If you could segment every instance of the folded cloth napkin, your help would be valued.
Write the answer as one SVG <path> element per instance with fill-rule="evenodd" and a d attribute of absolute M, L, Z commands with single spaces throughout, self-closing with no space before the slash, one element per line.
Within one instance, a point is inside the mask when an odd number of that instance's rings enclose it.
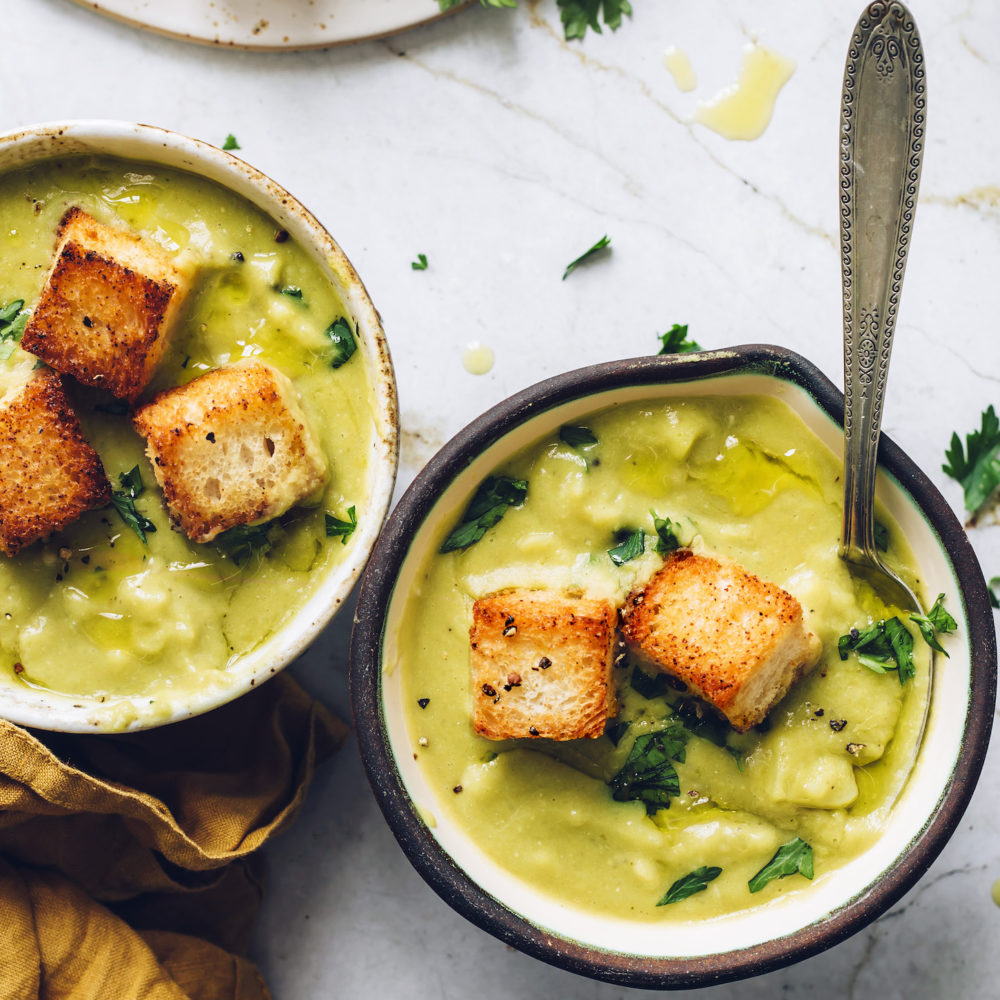
<path fill-rule="evenodd" d="M 301 805 L 315 766 L 342 743 L 346 729 L 284 673 L 261 688 L 207 715 L 147 732 L 110 736 L 30 732 L 0 719 L 0 964 L 0 997 L 9 1000 L 264 1000 L 270 996 L 255 966 L 244 957 L 261 894 L 260 867 L 252 853 L 287 825 Z"/>

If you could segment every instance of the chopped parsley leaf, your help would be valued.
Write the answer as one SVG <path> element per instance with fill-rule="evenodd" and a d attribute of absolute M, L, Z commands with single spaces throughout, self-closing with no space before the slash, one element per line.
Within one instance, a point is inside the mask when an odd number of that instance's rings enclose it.
<path fill-rule="evenodd" d="M 608 725 L 605 730 L 605 735 L 610 739 L 614 746 L 618 746 L 625 733 L 632 723 L 627 720 L 621 720 Z"/>
<path fill-rule="evenodd" d="M 133 530 L 143 543 L 147 543 L 147 534 L 157 531 L 155 524 L 137 510 L 134 502 L 142 493 L 144 489 L 139 466 L 137 465 L 128 472 L 118 474 L 122 490 L 112 490 L 111 504 L 127 526 Z"/>
<path fill-rule="evenodd" d="M 849 651 L 854 651 L 860 664 L 876 673 L 883 674 L 891 670 L 897 670 L 900 684 L 904 684 L 915 675 L 915 667 L 912 656 L 913 638 L 900 619 L 894 617 L 879 622 L 863 630 L 853 629 L 838 639 L 838 650 L 841 660 L 846 660 Z"/>
<path fill-rule="evenodd" d="M 678 902 L 706 889 L 709 883 L 719 876 L 722 872 L 721 867 L 707 866 L 702 866 L 675 881 L 656 905 L 661 906 Z"/>
<path fill-rule="evenodd" d="M 660 518 L 652 509 L 650 513 L 653 518 L 654 528 L 658 539 L 653 550 L 660 554 L 669 554 L 682 546 L 677 533 L 680 525 L 667 518 Z"/>
<path fill-rule="evenodd" d="M 598 33 L 602 33 L 599 18 L 603 17 L 604 25 L 615 31 L 621 26 L 623 15 L 632 16 L 632 8 L 629 0 L 557 0 L 566 40 L 582 39 L 585 35 L 588 27 Z"/>
<path fill-rule="evenodd" d="M 643 801 L 649 815 L 670 806 L 670 798 L 680 794 L 679 778 L 672 762 L 685 762 L 688 732 L 678 723 L 672 723 L 661 731 L 640 736 L 636 739 L 621 769 L 609 782 L 615 801 Z"/>
<path fill-rule="evenodd" d="M 241 148 L 235 136 L 231 133 L 227 135 L 227 136 L 221 148 L 226 151 L 239 150 Z"/>
<path fill-rule="evenodd" d="M 490 476 L 480 485 L 462 516 L 461 521 L 445 540 L 439 551 L 444 553 L 467 548 L 481 539 L 486 532 L 500 521 L 510 506 L 520 506 L 525 502 L 528 486 L 527 480 L 517 480 L 507 476 Z"/>
<path fill-rule="evenodd" d="M 607 552 L 615 566 L 620 566 L 644 553 L 644 543 L 645 535 L 641 528 L 631 531 L 627 529 L 623 529 L 616 533 L 616 545 Z"/>
<path fill-rule="evenodd" d="M 559 428 L 559 437 L 562 442 L 575 449 L 583 449 L 591 447 L 597 444 L 598 440 L 591 430 L 584 426 L 564 425 Z"/>
<path fill-rule="evenodd" d="M 1000 422 L 994 408 L 991 404 L 982 414 L 980 429 L 967 434 L 964 449 L 958 434 L 953 432 L 950 447 L 946 452 L 947 463 L 941 467 L 943 471 L 962 485 L 966 510 L 974 515 L 985 505 L 1000 484 Z"/>
<path fill-rule="evenodd" d="M 415 271 L 423 271 L 427 270 L 429 265 L 427 256 L 422 253 L 417 254 L 417 259 L 411 262 L 411 268 Z"/>
<path fill-rule="evenodd" d="M 327 537 L 340 537 L 344 545 L 357 527 L 356 507 L 352 505 L 346 512 L 346 520 L 340 519 L 329 513 L 325 513 L 325 527 Z"/>
<path fill-rule="evenodd" d="M 346 363 L 354 354 L 357 348 L 356 339 L 346 318 L 340 317 L 333 322 L 325 331 L 326 335 L 332 343 L 333 347 L 330 363 L 332 368 L 337 369 Z"/>
<path fill-rule="evenodd" d="M 294 286 L 288 286 L 281 289 L 281 294 L 295 299 L 302 300 L 303 298 L 303 293 L 300 287 Z"/>
<path fill-rule="evenodd" d="M 772 881 L 798 873 L 811 880 L 814 876 L 813 847 L 799 837 L 781 846 L 771 859 L 748 883 L 750 892 L 755 893 L 761 890 Z"/>
<path fill-rule="evenodd" d="M 30 315 L 30 311 L 24 309 L 24 299 L 17 299 L 10 302 L 0 309 L 0 360 L 6 360 L 10 358 L 16 346 L 20 341 Z"/>
<path fill-rule="evenodd" d="M 562 279 L 563 281 L 582 264 L 610 246 L 611 240 L 606 234 L 600 240 L 578 257 L 569 263 L 565 269 Z"/>
<path fill-rule="evenodd" d="M 912 614 L 909 619 L 915 623 L 928 646 L 949 656 L 940 644 L 936 637 L 937 633 L 947 634 L 956 631 L 958 626 L 955 620 L 943 606 L 944 594 L 940 593 L 927 615 Z"/>
<path fill-rule="evenodd" d="M 653 675 L 647 673 L 637 666 L 634 666 L 630 679 L 630 685 L 638 694 L 647 699 L 663 697 L 670 688 L 670 683 L 666 674 L 660 673 Z"/>
<path fill-rule="evenodd" d="M 661 339 L 661 347 L 657 354 L 662 355 L 699 351 L 703 349 L 697 342 L 688 339 L 688 324 L 673 324 L 668 333 L 656 335 Z"/>
<path fill-rule="evenodd" d="M 217 547 L 239 567 L 253 556 L 261 557 L 271 549 L 273 544 L 272 533 L 273 521 L 253 526 L 237 526 L 219 534 L 214 540 Z"/>

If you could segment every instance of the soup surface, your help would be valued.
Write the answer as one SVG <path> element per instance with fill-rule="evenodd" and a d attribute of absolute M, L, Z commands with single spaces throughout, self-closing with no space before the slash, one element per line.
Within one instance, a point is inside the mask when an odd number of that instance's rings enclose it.
<path fill-rule="evenodd" d="M 141 440 L 123 406 L 109 396 L 64 380 L 86 435 L 100 455 L 113 486 L 137 465 L 145 488 L 134 504 L 156 527 L 142 542 L 111 507 L 90 512 L 70 527 L 0 563 L 0 683 L 28 685 L 114 704 L 112 725 L 121 728 L 167 715 L 193 691 L 227 687 L 230 667 L 275 632 L 306 602 L 330 568 L 350 551 L 352 537 L 327 533 L 327 514 L 348 525 L 350 507 L 363 520 L 376 430 L 372 384 L 360 350 L 336 369 L 328 327 L 347 312 L 321 268 L 263 212 L 218 184 L 157 165 L 97 157 L 70 156 L 0 175 L 0 305 L 22 298 L 29 310 L 38 299 L 53 254 L 57 222 L 69 206 L 78 205 L 103 222 L 141 232 L 195 276 L 165 358 L 143 399 L 239 358 L 258 357 L 291 377 L 329 462 L 330 476 L 322 492 L 253 534 L 249 545 L 193 543 L 171 527 Z M 18 347 L 0 367 L 8 379 L 35 361 Z"/>
<path fill-rule="evenodd" d="M 888 606 L 837 557 L 842 505 L 841 463 L 786 404 L 774 398 L 702 396 L 616 406 L 582 421 L 597 443 L 571 447 L 556 433 L 528 448 L 496 472 L 528 482 L 527 498 L 470 548 L 439 554 L 449 522 L 415 581 L 387 654 L 386 671 L 399 670 L 412 752 L 438 798 L 419 807 L 456 823 L 501 867 L 570 906 L 633 920 L 699 919 L 745 908 L 811 885 L 800 873 L 774 879 L 752 894 L 747 884 L 783 846 L 800 838 L 812 847 L 816 882 L 871 845 L 912 764 L 927 693 L 929 650 L 918 636 L 914 644 L 916 676 L 903 685 L 894 671 L 880 674 L 837 652 L 840 634 L 904 613 Z M 824 644 L 821 662 L 771 712 L 765 725 L 740 736 L 671 687 L 656 684 L 625 657 L 615 667 L 620 713 L 600 739 L 560 743 L 541 740 L 495 742 L 476 736 L 471 723 L 469 629 L 474 600 L 507 588 L 558 588 L 620 603 L 659 568 L 653 517 L 672 519 L 682 544 L 732 560 L 789 591 L 803 606 L 806 624 Z M 637 739 L 680 721 L 689 733 L 684 755 L 675 763 L 680 792 L 651 816 L 641 801 L 615 801 L 608 783 L 620 771 Z M 882 514 L 890 560 L 918 588 L 918 572 L 899 529 Z M 669 905 L 657 905 L 674 882 L 701 868 L 721 869 L 704 890 Z M 646 533 L 643 553 L 616 566 L 608 551 L 638 527 Z"/>

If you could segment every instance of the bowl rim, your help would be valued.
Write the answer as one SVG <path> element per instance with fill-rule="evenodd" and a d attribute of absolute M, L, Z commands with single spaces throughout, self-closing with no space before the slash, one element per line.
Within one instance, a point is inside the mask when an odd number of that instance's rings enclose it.
<path fill-rule="evenodd" d="M 687 958 L 650 958 L 597 949 L 537 927 L 484 890 L 454 862 L 418 818 L 390 750 L 382 707 L 381 656 L 385 622 L 397 577 L 416 534 L 437 499 L 472 459 L 520 424 L 559 405 L 609 389 L 696 381 L 726 375 L 763 374 L 798 385 L 836 422 L 843 423 L 843 395 L 814 364 L 791 350 L 767 344 L 749 344 L 718 351 L 638 358 L 599 364 L 557 375 L 522 390 L 488 410 L 455 435 L 422 470 L 398 502 L 381 535 L 362 580 L 350 648 L 350 682 L 353 717 L 365 769 L 378 804 L 407 857 L 427 883 L 457 912 L 504 942 L 546 962 L 578 974 L 626 986 L 653 989 L 691 988 L 759 975 L 809 957 L 847 938 L 890 908 L 917 882 L 941 851 L 965 812 L 981 771 L 991 731 L 996 694 L 996 633 L 985 581 L 970 542 L 954 512 L 931 481 L 898 446 L 883 434 L 879 447 L 879 463 L 914 500 L 945 548 L 958 580 L 968 623 L 971 666 L 969 697 L 960 751 L 950 782 L 907 850 L 862 893 L 825 917 L 790 934 L 737 950 Z"/>
<path fill-rule="evenodd" d="M 294 616 L 264 642 L 242 658 L 248 666 L 223 688 L 208 688 L 175 705 L 168 718 L 141 718 L 123 729 L 110 727 L 101 719 L 111 707 L 134 696 L 93 704 L 81 697 L 41 689 L 21 704 L 0 707 L 0 715 L 19 725 L 52 731 L 97 733 L 135 731 L 162 726 L 210 711 L 252 690 L 292 663 L 332 620 L 360 578 L 389 511 L 398 470 L 399 442 L 398 398 L 393 366 L 380 316 L 354 266 L 325 226 L 294 196 L 265 173 L 239 157 L 206 142 L 163 127 L 112 119 L 71 119 L 28 125 L 0 133 L 0 172 L 5 173 L 64 156 L 97 155 L 157 164 L 169 169 L 190 173 L 248 201 L 292 234 L 340 296 L 358 330 L 360 353 L 367 367 L 374 423 L 371 460 L 365 501 L 372 516 L 366 517 L 348 557 L 338 564 Z"/>

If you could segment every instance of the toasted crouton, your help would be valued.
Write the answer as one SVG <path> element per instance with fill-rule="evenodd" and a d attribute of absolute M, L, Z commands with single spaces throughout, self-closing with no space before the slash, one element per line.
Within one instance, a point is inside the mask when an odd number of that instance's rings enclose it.
<path fill-rule="evenodd" d="M 616 613 L 610 602 L 565 596 L 558 592 L 513 590 L 488 596 L 475 602 L 470 632 L 473 720 L 476 733 L 494 740 L 535 737 L 564 740 L 601 737 L 608 718 L 616 713 L 617 706 L 612 676 Z"/>
<path fill-rule="evenodd" d="M 803 626 L 802 608 L 795 598 L 773 583 L 764 581 L 737 565 L 683 550 L 673 553 L 644 589 L 630 594 L 622 614 L 625 642 L 645 663 L 682 680 L 688 688 L 720 711 L 737 731 L 744 732 L 761 721 L 789 688 L 815 664 L 822 650 L 818 638 Z"/>
<path fill-rule="evenodd" d="M 79 422 L 66 397 L 60 377 L 48 368 L 31 373 L 20 385 L 10 388 L 0 399 L 0 548 L 8 556 L 12 556 L 32 542 L 75 521 L 85 511 L 109 504 L 112 490 L 99 457 L 84 437 Z"/>
<path fill-rule="evenodd" d="M 147 451 L 173 521 L 192 541 L 207 542 L 229 528 L 257 523 L 276 517 L 315 492 L 327 479 L 327 462 L 302 410 L 292 383 L 273 367 L 256 360 L 247 360 L 213 370 L 185 385 L 162 392 L 133 415 L 136 428 L 147 440 Z"/>
<path fill-rule="evenodd" d="M 20 345 L 58 371 L 74 376 L 80 383 L 105 389 L 115 396 L 133 402 L 149 382 L 167 346 L 170 330 L 189 283 L 159 248 L 136 233 L 102 225 L 77 206 L 69 209 L 60 222 L 55 260 L 38 303 L 24 331 Z"/>

